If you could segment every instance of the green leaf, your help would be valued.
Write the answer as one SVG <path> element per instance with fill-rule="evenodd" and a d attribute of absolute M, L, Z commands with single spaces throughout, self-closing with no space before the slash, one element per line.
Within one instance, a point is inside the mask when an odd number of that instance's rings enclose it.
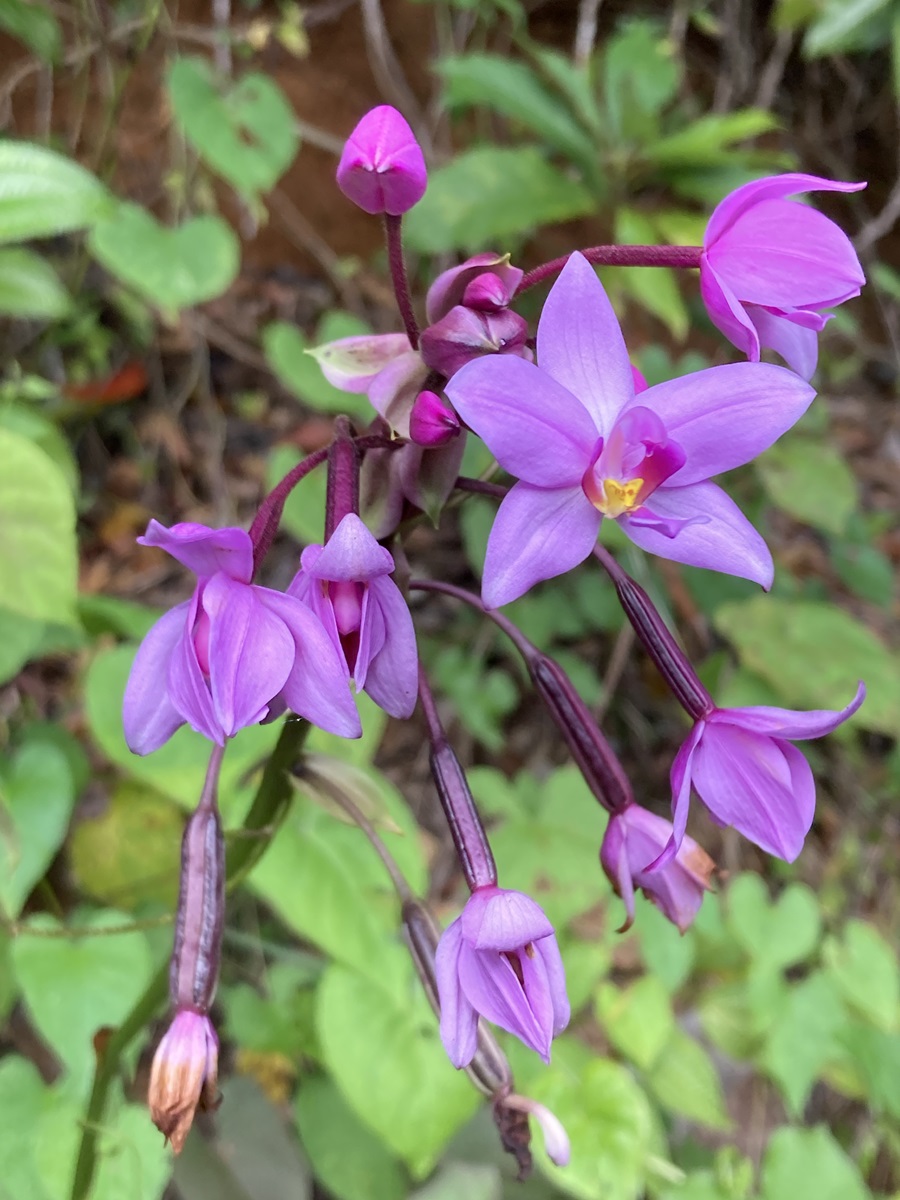
<path fill-rule="evenodd" d="M 797 1200 L 801 1197 L 813 1197 L 817 1200 L 869 1200 L 870 1194 L 857 1168 L 825 1127 L 820 1126 L 810 1129 L 784 1128 L 776 1129 L 769 1142 L 762 1165 L 760 1200 Z"/>
<path fill-rule="evenodd" d="M 870 544 L 844 540 L 831 544 L 831 562 L 841 581 L 856 596 L 885 608 L 890 608 L 896 595 L 897 579 L 893 563 L 880 549 Z"/>
<path fill-rule="evenodd" d="M 481 146 L 464 151 L 431 174 L 425 198 L 407 215 L 404 226 L 409 245 L 420 252 L 431 253 L 482 249 L 491 244 L 528 234 L 536 227 L 589 214 L 596 204 L 589 190 L 549 163 L 536 147 Z"/>
<path fill-rule="evenodd" d="M 844 532 L 857 503 L 855 476 L 840 453 L 827 442 L 798 435 L 782 438 L 753 464 L 771 500 L 790 515 L 828 533 L 838 535 Z"/>
<path fill-rule="evenodd" d="M 50 1200 L 40 1180 L 34 1154 L 34 1132 L 47 1104 L 47 1090 L 36 1068 L 28 1061 L 16 1055 L 9 1055 L 0 1060 L 0 1200 Z"/>
<path fill-rule="evenodd" d="M 769 967 L 784 968 L 807 959 L 817 947 L 821 930 L 821 914 L 815 895 L 806 885 L 796 883 L 788 886 L 775 904 L 771 904 L 766 886 L 760 876 L 747 872 L 733 880 L 725 896 L 728 928 L 750 956 Z"/>
<path fill-rule="evenodd" d="M 169 92 L 176 120 L 201 158 L 240 192 L 249 195 L 270 190 L 293 160 L 299 147 L 294 114 L 282 90 L 271 77 L 258 73 L 245 74 L 237 83 L 218 78 L 211 64 L 202 57 L 176 59 L 171 68 L 168 81 Z"/>
<path fill-rule="evenodd" d="M 846 1021 L 843 1009 L 834 986 L 822 972 L 815 972 L 806 979 L 790 988 L 785 1003 L 769 1033 L 761 1064 L 779 1085 L 790 1114 L 796 1118 L 801 1116 L 813 1084 L 831 1055 L 835 1037 Z"/>
<path fill-rule="evenodd" d="M 149 213 L 137 205 L 123 202 L 112 216 L 96 225 L 88 239 L 91 251 L 107 270 L 168 314 L 216 297 L 226 290 L 237 275 L 240 253 L 238 240 L 230 227 L 221 217 L 210 215 L 194 217 L 174 229 L 163 226 Z"/>
<path fill-rule="evenodd" d="M 679 289 L 676 272 L 667 267 L 609 268 L 604 274 L 615 290 L 628 296 L 661 320 L 677 341 L 684 341 L 689 325 L 688 312 Z M 624 244 L 646 244 L 656 242 L 656 232 L 653 223 L 636 210 L 620 207 L 615 213 L 615 241 Z"/>
<path fill-rule="evenodd" d="M 69 853 L 73 872 L 80 888 L 89 896 L 125 910 L 132 910 L 152 900 L 172 910 L 177 899 L 181 840 L 184 824 L 181 811 L 155 790 L 134 781 L 124 781 L 118 786 L 102 811 L 77 823 L 70 840 Z"/>
<path fill-rule="evenodd" d="M 865 679 L 868 696 L 860 712 L 851 719 L 854 724 L 896 736 L 900 733 L 900 672 L 897 659 L 875 633 L 845 611 L 825 602 L 795 600 L 763 595 L 746 601 L 722 605 L 712 617 L 717 631 L 733 643 L 743 664 L 772 685 L 789 705 L 800 709 L 843 708 L 851 699 L 857 679 Z"/>
<path fill-rule="evenodd" d="M 732 1123 L 726 1109 L 718 1072 L 708 1053 L 700 1044 L 677 1026 L 652 1069 L 646 1076 L 650 1090 L 660 1103 L 670 1111 L 713 1129 L 729 1129 Z"/>
<path fill-rule="evenodd" d="M 823 952 L 826 970 L 835 983 L 846 1002 L 873 1024 L 886 1032 L 892 1032 L 900 1027 L 900 966 L 895 952 L 872 925 L 859 920 L 851 920 L 846 923 L 840 943 L 832 938 L 826 942 Z"/>
<path fill-rule="evenodd" d="M 73 624 L 77 573 L 77 556 L 75 534 L 75 510 L 72 495 L 62 472 L 43 451 L 19 434 L 0 428 L 0 607 L 31 619 L 67 625 Z"/>
<path fill-rule="evenodd" d="M 142 639 L 163 614 L 163 610 L 117 597 L 97 594 L 82 594 L 78 600 L 78 614 L 88 634 L 95 638 L 105 634 L 111 634 L 119 638 Z"/>
<path fill-rule="evenodd" d="M 498 1166 L 450 1160 L 441 1165 L 436 1173 L 426 1184 L 409 1194 L 409 1200 L 462 1200 L 503 1200 L 504 1194 L 503 1179 Z"/>
<path fill-rule="evenodd" d="M 50 10 L 31 0 L 3 0 L 0 10 L 0 28 L 26 46 L 39 58 L 50 63 L 58 61 L 62 46 L 62 35 L 56 18 Z"/>
<path fill-rule="evenodd" d="M 23 614 L 0 607 L 0 684 L 5 683 L 13 678 L 27 662 L 38 654 L 43 641 L 46 627 L 43 622 L 31 620 Z"/>
<path fill-rule="evenodd" d="M 75 799 L 72 775 L 65 755 L 52 745 L 35 743 L 23 746 L 11 760 L 0 760 L 0 908 L 9 919 L 16 920 L 33 887 L 41 878 L 63 841 Z"/>
<path fill-rule="evenodd" d="M 262 335 L 263 350 L 268 364 L 282 385 L 304 402 L 315 408 L 328 413 L 345 413 L 367 426 L 374 415 L 374 410 L 365 394 L 352 394 L 334 387 L 324 376 L 316 360 L 307 352 L 311 346 L 345 337 L 368 333 L 367 327 L 348 314 L 332 313 L 329 318 L 348 318 L 339 325 L 337 321 L 323 321 L 320 325 L 313 343 L 295 326 L 286 322 L 274 322 L 266 326 Z"/>
<path fill-rule="evenodd" d="M 695 941 L 690 930 L 680 937 L 674 936 L 672 923 L 652 904 L 643 904 L 636 907 L 636 926 L 642 958 L 646 967 L 663 985 L 669 992 L 676 992 L 688 978 L 695 960 Z"/>
<path fill-rule="evenodd" d="M 859 1091 L 851 1091 L 851 1095 L 862 1094 L 876 1113 L 886 1113 L 895 1119 L 900 1118 L 900 1033 L 889 1034 L 858 1022 L 850 1022 L 841 1029 L 837 1038 L 839 1050 L 825 1074 L 827 1082 L 843 1091 L 847 1067 L 854 1081 L 859 1083 Z M 837 1072 L 833 1069 L 836 1061 Z"/>
<path fill-rule="evenodd" d="M 307 474 L 291 492 L 284 506 L 282 526 L 301 543 L 321 544 L 324 536 L 324 519 L 327 483 L 325 468 L 320 466 Z M 267 465 L 266 486 L 272 489 L 301 459 L 301 452 L 289 446 L 280 446 L 275 448 Z"/>
<path fill-rule="evenodd" d="M 620 988 L 612 984 L 603 984 L 598 992 L 596 1002 L 596 1017 L 613 1046 L 627 1058 L 644 1070 L 652 1067 L 671 1037 L 674 1027 L 674 1015 L 668 994 L 660 981 L 648 974 L 627 988 Z"/>
<path fill-rule="evenodd" d="M 807 59 L 867 48 L 880 42 L 889 28 L 890 13 L 893 6 L 892 0 L 827 0 L 819 17 L 808 26 L 803 43 L 803 52 Z"/>
<path fill-rule="evenodd" d="M 585 133 L 560 100 L 546 89 L 537 75 L 527 64 L 490 53 L 473 53 L 463 56 L 448 58 L 439 63 L 438 70 L 445 82 L 445 96 L 450 109 L 482 105 L 520 124 L 579 166 L 588 177 L 596 172 L 598 156 L 593 139 Z"/>
<path fill-rule="evenodd" d="M 97 178 L 72 160 L 36 145 L 8 140 L 0 140 L 0 243 L 21 241 L 53 235 L 90 226 L 114 210 L 115 202 Z"/>
<path fill-rule="evenodd" d="M 0 313 L 7 316 L 52 319 L 65 315 L 71 309 L 71 300 L 59 281 L 57 274 L 45 258 L 33 251 L 20 247 L 13 247 L 0 250 Z"/>
<path fill-rule="evenodd" d="M 23 436 L 43 450 L 62 471 L 73 493 L 77 497 L 79 490 L 79 474 L 70 443 L 60 427 L 34 407 L 23 403 L 0 404 L 0 427 Z"/>
<path fill-rule="evenodd" d="M 24 923 L 13 945 L 13 967 L 32 1022 L 68 1069 L 74 1093 L 81 1095 L 89 1087 L 96 1058 L 92 1039 L 101 1028 L 119 1024 L 148 983 L 152 965 L 145 935 L 137 930 L 105 936 L 103 930 L 127 928 L 129 916 L 106 909 L 101 913 L 84 914 L 66 927 L 48 915 L 36 915 Z"/>
<path fill-rule="evenodd" d="M 701 1022 L 704 1034 L 715 1047 L 735 1059 L 745 1060 L 754 1058 L 761 1047 L 766 1028 L 759 1028 L 758 1016 L 754 1011 L 744 983 L 736 981 L 717 985 L 705 991 L 701 997 L 699 1006 Z"/>
<path fill-rule="evenodd" d="M 349 1106 L 331 1080 L 319 1076 L 302 1081 L 295 1103 L 297 1127 L 317 1178 L 337 1200 L 405 1200 L 409 1188 L 403 1168 Z"/>
<path fill-rule="evenodd" d="M 532 1143 L 536 1160 L 555 1185 L 581 1200 L 636 1200 L 644 1194 L 647 1161 L 654 1145 L 650 1106 L 644 1093 L 627 1069 L 614 1061 L 591 1058 L 583 1048 L 560 1039 L 555 1043 L 551 1065 L 527 1081 L 528 1093 L 551 1109 L 567 1130 L 571 1146 L 571 1161 L 563 1172 L 550 1164 L 540 1143 Z"/>
<path fill-rule="evenodd" d="M 607 121 L 612 134 L 610 143 L 646 143 L 658 134 L 661 114 L 675 97 L 681 81 L 681 67 L 671 42 L 662 35 L 661 25 L 657 21 L 637 19 L 623 22 L 605 48 L 602 77 Z"/>
<path fill-rule="evenodd" d="M 751 108 L 724 114 L 710 114 L 697 118 L 684 127 L 645 148 L 644 153 L 656 167 L 671 169 L 680 169 L 718 165 L 729 145 L 754 138 L 777 127 L 777 120 L 765 110 Z"/>
<path fill-rule="evenodd" d="M 390 992 L 383 984 L 338 964 L 328 969 L 318 990 L 318 1029 L 327 1068 L 352 1109 L 408 1167 L 415 1180 L 424 1178 L 433 1167 L 453 1134 L 468 1120 L 481 1101 L 464 1074 L 456 1072 L 447 1059 L 438 1036 L 437 1025 L 418 984 L 413 983 L 410 964 L 403 958 L 404 985 Z"/>

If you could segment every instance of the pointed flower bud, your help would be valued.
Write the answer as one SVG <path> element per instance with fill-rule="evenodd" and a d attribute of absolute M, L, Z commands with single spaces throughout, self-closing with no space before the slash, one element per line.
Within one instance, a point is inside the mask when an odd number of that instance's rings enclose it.
<path fill-rule="evenodd" d="M 148 1097 L 153 1122 L 171 1144 L 176 1155 L 181 1151 L 198 1108 L 205 1110 L 214 1108 L 217 1102 L 217 1078 L 218 1040 L 209 1018 L 204 1014 L 186 1008 L 178 1011 L 160 1043 L 153 1060 Z"/>
<path fill-rule="evenodd" d="M 440 396 L 434 392 L 425 390 L 419 393 L 413 405 L 409 421 L 409 431 L 411 439 L 418 445 L 428 448 L 444 445 L 460 434 L 461 426 L 458 418 L 452 407 Z"/>
<path fill-rule="evenodd" d="M 369 214 L 403 215 L 424 196 L 427 185 L 427 172 L 422 151 L 407 121 L 394 107 L 383 105 L 370 110 L 359 122 L 346 142 L 337 171 L 337 183 L 346 197 Z"/>
<path fill-rule="evenodd" d="M 815 781 L 806 757 L 790 742 L 827 736 L 857 711 L 866 696 L 865 684 L 859 683 L 855 697 L 844 710 L 795 711 L 773 707 L 715 709 L 698 720 L 673 762 L 671 773 L 674 832 L 658 861 L 661 868 L 683 842 L 688 815 L 692 785 L 717 824 L 733 827 L 765 851 L 791 863 L 799 855 L 813 819 L 815 807 Z"/>
<path fill-rule="evenodd" d="M 509 305 L 511 297 L 506 285 L 500 275 L 490 272 L 486 272 L 477 276 L 468 283 L 463 293 L 462 302 L 463 306 L 484 312 L 497 312 Z"/>
<path fill-rule="evenodd" d="M 507 298 L 504 303 L 509 303 L 524 275 L 522 270 L 511 265 L 509 255 L 501 255 L 491 252 L 485 252 L 474 256 L 459 265 L 441 273 L 430 286 L 426 298 L 426 313 L 429 324 L 437 322 L 454 307 L 461 304 L 477 308 L 483 304 L 471 303 L 465 298 L 468 287 L 477 279 L 483 280 L 489 275 L 497 278 L 497 285 L 490 285 L 490 294 L 498 298 L 503 293 Z M 487 284 L 482 282 L 472 295 L 485 297 Z"/>
<path fill-rule="evenodd" d="M 429 326 L 422 332 L 420 343 L 421 354 L 426 365 L 448 378 L 469 362 L 486 355 L 507 354 L 525 358 L 531 357 L 527 347 L 528 327 L 525 319 L 508 309 L 495 313 L 482 313 L 459 304 L 436 323 Z"/>
<path fill-rule="evenodd" d="M 866 279 L 849 238 L 834 222 L 813 208 L 790 199 L 800 193 L 821 190 L 851 192 L 865 187 L 865 183 L 842 183 L 806 174 L 785 174 L 749 182 L 731 193 L 714 209 L 706 231 L 700 265 L 701 293 L 712 321 L 728 339 L 752 361 L 759 361 L 761 347 L 773 348 L 803 379 L 811 378 L 817 362 L 817 335 L 829 318 L 821 312 L 858 295 Z"/>
<path fill-rule="evenodd" d="M 710 889 L 710 880 L 715 863 L 692 838 L 685 836 L 674 858 L 658 870 L 652 869 L 671 837 L 672 823 L 633 803 L 611 817 L 601 846 L 600 861 L 614 889 L 624 902 L 627 916 L 621 932 L 629 929 L 634 920 L 634 894 L 637 887 L 683 933 L 694 919 L 701 905 L 704 892 Z"/>
<path fill-rule="evenodd" d="M 146 754 L 162 746 L 184 722 L 219 746 L 243 728 L 264 720 L 278 699 L 313 723 L 340 736 L 359 737 L 360 727 L 354 704 L 341 677 L 341 663 L 320 621 L 293 597 L 252 584 L 253 546 L 249 535 L 240 528 L 213 529 L 188 521 L 167 529 L 154 520 L 139 543 L 164 549 L 199 577 L 191 598 L 164 615 L 150 630 L 137 652 L 126 687 L 123 706 L 123 722 L 127 742 L 133 753 Z"/>
<path fill-rule="evenodd" d="M 365 690 L 388 714 L 406 719 L 415 708 L 418 664 L 415 635 L 407 603 L 390 575 L 394 569 L 393 556 L 379 544 L 356 513 L 347 513 L 325 545 L 307 545 L 301 556 L 301 569 L 288 588 L 289 595 L 308 607 L 328 632 L 334 651 L 341 655 L 338 673 L 345 689 L 349 672 L 358 691 Z"/>
<path fill-rule="evenodd" d="M 441 1038 L 452 1063 L 459 1068 L 469 1065 L 477 1050 L 477 1024 L 479 1015 L 509 1031 L 549 1062 L 551 1040 L 567 1026 L 570 1012 L 561 957 L 553 928 L 542 909 L 525 894 L 496 887 L 482 887 L 473 893 L 460 916 L 444 932 L 436 954 L 436 973 L 441 1012 Z"/>

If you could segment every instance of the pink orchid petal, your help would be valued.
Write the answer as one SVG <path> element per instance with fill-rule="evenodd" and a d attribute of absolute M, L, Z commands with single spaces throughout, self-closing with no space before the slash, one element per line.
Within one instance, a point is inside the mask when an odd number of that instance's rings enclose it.
<path fill-rule="evenodd" d="M 747 305 L 746 312 L 756 329 L 760 345 L 775 351 L 801 379 L 810 380 L 816 370 L 818 355 L 818 341 L 817 330 L 806 325 L 805 321 L 794 319 L 790 316 L 777 314 L 755 305 Z"/>
<path fill-rule="evenodd" d="M 858 293 L 866 280 L 850 240 L 833 221 L 815 209 L 785 200 L 771 200 L 755 204 L 713 243 L 707 247 L 707 256 L 718 277 L 724 280 L 743 303 L 789 308 L 810 305 L 819 308 L 824 298 L 840 294 L 845 300 Z"/>
<path fill-rule="evenodd" d="M 309 554 L 313 547 L 306 547 L 301 556 L 301 565 L 308 577 L 320 580 L 365 582 L 394 571 L 394 561 L 390 552 L 380 545 L 358 515 L 350 513 L 343 517 L 324 547 L 314 547 L 319 552 L 315 555 Z"/>
<path fill-rule="evenodd" d="M 167 680 L 169 696 L 174 706 L 190 726 L 209 740 L 220 745 L 224 744 L 225 736 L 215 710 L 210 688 L 198 664 L 193 632 L 199 610 L 202 589 L 205 585 L 198 585 L 192 597 L 182 633 L 176 644 L 169 660 Z"/>
<path fill-rule="evenodd" d="M 242 728 L 256 723 L 266 715 L 268 704 L 281 690 L 289 676 L 293 664 L 294 644 L 290 631 L 276 615 L 262 603 L 254 586 L 236 582 L 219 573 L 209 581 L 204 590 L 202 603 L 210 621 L 209 656 L 210 685 L 217 718 L 226 736 L 232 736 Z"/>
<path fill-rule="evenodd" d="M 724 336 L 752 362 L 758 362 L 760 358 L 760 345 L 756 329 L 739 300 L 724 281 L 718 276 L 704 253 L 700 262 L 700 289 L 702 299 L 711 320 Z"/>
<path fill-rule="evenodd" d="M 343 391 L 355 394 L 367 393 L 376 376 L 390 364 L 401 358 L 414 353 L 405 332 L 373 335 L 357 335 L 340 339 L 312 348 L 308 352 L 317 362 L 325 378 L 335 387 Z"/>
<path fill-rule="evenodd" d="M 386 576 L 372 580 L 368 587 L 368 606 L 379 613 L 384 629 L 383 643 L 370 660 L 364 688 L 380 707 L 393 716 L 400 718 L 410 718 L 416 706 L 418 682 L 418 658 L 414 627 L 407 603 L 396 584 Z"/>
<path fill-rule="evenodd" d="M 571 1018 L 571 1008 L 567 993 L 564 965 L 555 935 L 551 935 L 534 941 L 534 953 L 542 960 L 551 1007 L 551 1025 L 553 1037 L 558 1036 L 568 1025 Z"/>
<path fill-rule="evenodd" d="M 599 434 L 605 436 L 611 429 L 619 413 L 634 398 L 634 376 L 619 323 L 600 280 L 584 256 L 576 252 L 572 254 L 550 291 L 541 314 L 537 336 L 537 355 L 539 367 L 580 400 L 590 414 Z"/>
<path fill-rule="evenodd" d="M 253 571 L 253 545 L 246 531 L 233 527 L 214 529 L 192 522 L 182 522 L 167 529 L 155 520 L 151 520 L 144 536 L 137 539 L 139 544 L 161 548 L 201 578 L 208 578 L 219 572 L 242 583 L 250 583 Z"/>
<path fill-rule="evenodd" d="M 749 731 L 792 740 L 802 740 L 818 738 L 830 734 L 858 710 L 867 695 L 864 683 L 860 682 L 853 699 L 843 710 L 820 710 L 798 711 L 776 707 L 762 706 L 728 709 L 718 709 L 708 718 L 711 724 L 735 725 Z"/>
<path fill-rule="evenodd" d="M 524 944 L 553 935 L 553 926 L 537 903 L 524 893 L 496 887 L 482 887 L 473 892 L 464 909 L 461 919 L 464 939 L 479 950 L 511 951 Z"/>
<path fill-rule="evenodd" d="M 811 191 L 855 192 L 866 187 L 865 183 L 847 183 L 801 173 L 787 173 L 753 181 L 738 188 L 723 199 L 715 208 L 708 223 L 703 246 L 708 247 L 724 235 L 737 219 L 757 204 L 772 200 L 782 199 Z"/>
<path fill-rule="evenodd" d="M 722 724 L 709 724 L 694 758 L 692 774 L 694 785 L 704 804 L 718 820 L 733 827 L 766 852 L 791 862 L 798 856 L 813 819 L 815 803 L 815 788 L 811 771 L 802 753 L 788 742 Z"/>
<path fill-rule="evenodd" d="M 751 461 L 770 446 L 799 420 L 816 395 L 815 391 L 792 371 L 768 364 L 738 363 L 709 368 L 656 385 L 640 395 L 640 404 L 655 411 L 664 421 L 669 437 L 679 444 L 686 457 L 684 464 L 665 483 L 668 488 L 694 484 Z M 652 496 L 649 507 L 656 507 Z"/>
<path fill-rule="evenodd" d="M 490 355 L 466 364 L 446 385 L 445 392 L 461 417 L 485 442 L 503 468 L 528 483 L 544 487 L 565 487 L 579 482 L 590 461 L 597 439 L 597 434 L 590 416 L 581 401 L 534 364 L 514 356 Z"/>
<path fill-rule="evenodd" d="M 457 1069 L 467 1066 L 474 1056 L 477 1048 L 477 1029 L 478 1015 L 464 993 L 460 983 L 459 961 L 462 944 L 460 923 L 457 919 L 444 931 L 437 948 L 435 959 L 435 971 L 440 1010 L 440 1034 L 442 1042 L 450 1060 Z"/>
<path fill-rule="evenodd" d="M 510 265 L 508 254 L 502 256 L 492 252 L 484 252 L 471 257 L 461 264 L 441 273 L 429 287 L 426 298 L 426 316 L 429 324 L 433 324 L 444 316 L 455 306 L 462 303 L 465 290 L 468 284 L 477 277 L 487 272 L 497 276 L 509 297 L 513 295 L 523 276 L 523 271 Z"/>
<path fill-rule="evenodd" d="M 367 388 L 368 398 L 374 409 L 387 420 L 393 430 L 401 437 L 409 437 L 409 417 L 417 395 L 422 388 L 428 375 L 428 369 L 417 351 L 408 350 L 400 355 L 375 376 Z"/>
<path fill-rule="evenodd" d="M 581 563 L 591 552 L 601 525 L 601 516 L 586 497 L 581 486 L 556 489 L 535 488 L 526 483 L 517 483 L 501 503 L 490 534 L 485 562 L 482 593 L 485 604 L 492 608 L 499 607 L 521 596 L 536 583 L 562 574 Z"/>
<path fill-rule="evenodd" d="M 262 588 L 256 588 L 258 597 L 268 610 L 281 620 L 293 639 L 293 664 L 282 690 L 283 697 L 292 710 L 326 731 L 343 737 L 354 738 L 361 736 L 361 725 L 353 696 L 350 690 L 347 666 L 335 631 L 331 636 L 313 610 L 293 596 Z M 317 584 L 309 594 L 321 593 Z"/>
<path fill-rule="evenodd" d="M 143 755 L 153 752 L 166 742 L 184 722 L 184 718 L 171 701 L 165 684 L 169 662 L 183 634 L 191 605 L 188 600 L 165 613 L 149 630 L 137 651 L 126 686 L 123 703 L 123 724 L 126 742 L 133 753 Z"/>
<path fill-rule="evenodd" d="M 737 506 L 723 490 L 713 483 L 707 482 L 680 487 L 662 487 L 651 496 L 644 507 L 662 518 L 686 519 L 704 516 L 705 522 L 686 525 L 671 539 L 663 532 L 630 522 L 627 517 L 619 518 L 619 525 L 634 543 L 648 552 L 670 560 L 746 578 L 758 583 L 767 590 L 771 587 L 774 571 L 771 555 L 764 541 Z"/>
<path fill-rule="evenodd" d="M 459 955 L 459 982 L 464 995 L 474 1009 L 486 1019 L 516 1036 L 548 1062 L 552 1032 L 552 1013 L 545 1011 L 544 994 L 541 990 L 543 967 L 541 960 L 532 959 L 529 982 L 538 999 L 538 1013 L 533 1006 L 533 998 L 529 997 L 507 957 L 496 951 L 480 951 L 472 948 L 464 938 Z M 525 955 L 519 955 L 520 965 Z"/>

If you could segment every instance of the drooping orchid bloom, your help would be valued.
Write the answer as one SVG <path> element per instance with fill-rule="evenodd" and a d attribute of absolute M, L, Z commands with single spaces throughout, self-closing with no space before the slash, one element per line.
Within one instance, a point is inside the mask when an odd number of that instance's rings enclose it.
<path fill-rule="evenodd" d="M 858 295 L 865 278 L 855 250 L 846 234 L 823 213 L 789 198 L 811 190 L 851 192 L 867 186 L 863 183 L 843 183 L 809 175 L 792 173 L 756 180 L 733 191 L 715 208 L 708 222 L 700 264 L 701 293 L 712 321 L 727 338 L 752 361 L 759 361 L 761 347 L 773 348 L 802 378 L 810 379 L 817 363 L 817 336 L 830 317 L 821 312 Z"/>
<path fill-rule="evenodd" d="M 548 296 L 537 331 L 537 365 L 512 356 L 492 356 L 467 364 L 446 384 L 447 395 L 465 422 L 482 437 L 503 468 L 519 479 L 501 505 L 489 538 L 482 591 L 485 604 L 495 608 L 518 598 L 536 583 L 571 570 L 589 555 L 604 517 L 616 520 L 629 538 L 644 550 L 670 559 L 755 580 L 768 589 L 773 579 L 773 563 L 765 542 L 726 493 L 709 480 L 712 476 L 746 463 L 767 448 L 799 419 L 815 395 L 813 388 L 788 369 L 754 362 L 709 368 L 635 393 L 635 381 L 619 324 L 600 281 L 583 255 L 572 254 Z"/>

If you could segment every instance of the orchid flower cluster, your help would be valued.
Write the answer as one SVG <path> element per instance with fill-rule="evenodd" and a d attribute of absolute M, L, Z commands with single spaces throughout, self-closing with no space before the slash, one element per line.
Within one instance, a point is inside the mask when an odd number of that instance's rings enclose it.
<path fill-rule="evenodd" d="M 486 831 L 419 659 L 407 596 L 415 590 L 440 592 L 478 609 L 509 637 L 594 796 L 610 815 L 598 858 L 631 923 L 639 890 L 682 932 L 695 917 L 716 867 L 685 829 L 694 792 L 717 824 L 733 827 L 769 854 L 794 861 L 814 820 L 815 790 L 810 766 L 793 741 L 825 736 L 853 714 L 865 698 L 863 684 L 841 712 L 718 707 L 646 593 L 597 540 L 603 520 L 615 520 L 626 537 L 650 554 L 772 586 L 774 565 L 765 541 L 714 478 L 760 454 L 793 426 L 811 404 L 818 334 L 834 306 L 858 294 L 865 279 L 848 238 L 831 220 L 793 198 L 808 191 L 852 191 L 862 186 L 791 173 L 741 186 L 714 208 L 702 247 L 593 246 L 524 273 L 503 253 L 481 253 L 438 275 L 428 290 L 420 329 L 404 265 L 400 224 L 427 189 L 426 164 L 411 129 L 399 112 L 385 105 L 366 114 L 345 145 L 336 179 L 346 198 L 384 219 L 390 271 L 404 330 L 342 339 L 312 351 L 331 384 L 371 400 L 374 423 L 364 432 L 337 418 L 332 446 L 303 460 L 264 501 L 249 530 L 151 522 L 142 543 L 163 549 L 196 576 L 193 594 L 159 620 L 138 650 L 124 699 L 125 736 L 135 754 L 151 753 L 185 723 L 211 742 L 210 772 L 197 812 L 186 828 L 171 991 L 174 1018 L 154 1061 L 150 1100 L 154 1120 L 179 1150 L 197 1107 L 214 1099 L 217 1041 L 210 1021 L 222 928 L 222 834 L 215 801 L 218 772 L 228 742 L 244 728 L 292 712 L 334 734 L 352 739 L 362 732 L 353 693 L 363 690 L 393 718 L 410 719 L 419 701 L 428 731 L 434 780 L 470 894 L 459 917 L 440 935 L 421 901 L 404 902 L 404 923 L 416 966 L 439 1014 L 441 1037 L 450 1060 L 492 1097 L 503 1142 L 527 1168 L 527 1113 L 539 1120 L 553 1160 L 568 1159 L 566 1135 L 550 1112 L 512 1092 L 512 1074 L 484 1022 L 504 1029 L 549 1061 L 552 1040 L 570 1021 L 564 969 L 553 927 L 535 899 L 501 886 Z M 565 671 L 498 611 L 540 582 L 563 575 L 592 557 L 603 567 L 641 644 L 693 724 L 671 767 L 671 821 L 637 804 L 621 764 Z M 604 264 L 693 268 L 710 318 L 746 360 L 706 369 L 649 387 L 632 364 L 619 322 L 594 267 Z M 435 518 L 450 497 L 476 490 L 500 499 L 487 550 L 481 597 L 445 581 L 411 575 L 401 550 L 403 529 L 423 511 Z M 323 544 L 306 546 L 284 593 L 254 582 L 293 485 L 325 461 L 328 474 Z M 481 437 L 512 486 L 459 477 L 464 443 Z M 553 278 L 534 336 L 513 306 L 522 292 Z M 786 366 L 760 362 L 762 348 L 774 351 Z"/>

